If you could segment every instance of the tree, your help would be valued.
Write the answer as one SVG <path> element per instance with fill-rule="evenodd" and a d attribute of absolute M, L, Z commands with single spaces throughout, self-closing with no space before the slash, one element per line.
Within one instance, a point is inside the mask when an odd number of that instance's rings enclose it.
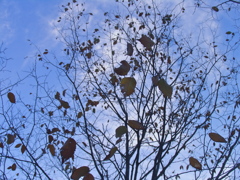
<path fill-rule="evenodd" d="M 101 18 L 99 14 L 92 13 L 85 9 L 83 4 L 79 4 L 75 1 L 64 6 L 62 15 L 58 20 L 59 38 L 64 46 L 63 51 L 64 55 L 51 55 L 50 50 L 46 49 L 38 54 L 36 64 L 30 74 L 35 81 L 35 92 L 31 92 L 33 103 L 27 104 L 13 93 L 8 95 L 8 104 L 3 106 L 1 115 L 7 123 L 1 133 L 4 138 L 1 144 L 3 152 L 1 156 L 4 162 L 2 171 L 7 178 L 9 171 L 22 170 L 20 176 L 24 176 L 29 179 L 55 179 L 63 175 L 66 179 L 118 179 L 177 179 L 190 177 L 190 179 L 236 179 L 239 174 L 239 124 L 239 107 L 238 70 L 231 53 L 239 47 L 239 41 L 231 34 L 223 34 L 230 37 L 224 45 L 213 30 L 210 38 L 204 38 L 207 34 L 201 34 L 195 31 L 191 37 L 181 23 L 181 19 L 186 10 L 183 3 L 163 8 L 158 1 L 129 1 L 115 2 L 114 10 L 102 13 L 102 21 L 93 22 L 96 17 Z M 41 64 L 47 69 L 55 69 L 50 73 L 57 72 L 58 82 L 48 74 L 43 77 L 36 67 Z M 223 46 L 234 41 L 238 42 L 231 46 Z M 22 156 L 16 156 L 21 152 Z M 13 161 L 12 165 L 9 160 Z"/>

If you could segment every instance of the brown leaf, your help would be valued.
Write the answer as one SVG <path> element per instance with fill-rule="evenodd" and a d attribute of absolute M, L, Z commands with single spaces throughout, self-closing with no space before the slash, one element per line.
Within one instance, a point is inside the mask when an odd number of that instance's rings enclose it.
<path fill-rule="evenodd" d="M 135 120 L 130 120 L 129 119 L 128 124 L 131 128 L 139 130 L 143 130 L 144 128 L 144 126 L 139 122 Z"/>
<path fill-rule="evenodd" d="M 14 165 L 13 163 L 11 167 L 10 165 L 7 169 L 12 169 L 14 172 L 16 169 L 16 164 L 14 162 Z"/>
<path fill-rule="evenodd" d="M 11 92 L 9 92 L 7 96 L 8 96 L 9 101 L 12 103 L 16 103 L 15 95 Z"/>
<path fill-rule="evenodd" d="M 83 114 L 84 113 L 80 112 L 77 114 L 77 118 L 81 118 Z"/>
<path fill-rule="evenodd" d="M 60 129 L 58 128 L 53 128 L 51 132 L 51 133 L 60 132 Z"/>
<path fill-rule="evenodd" d="M 166 81 L 164 79 L 160 79 L 158 82 L 158 87 L 165 97 L 167 97 L 171 98 L 173 91 L 173 90 L 172 86 L 168 85 Z"/>
<path fill-rule="evenodd" d="M 119 83 L 117 82 L 119 82 L 117 78 L 114 74 L 110 74 L 111 79 L 110 80 L 112 85 L 115 85 Z"/>
<path fill-rule="evenodd" d="M 158 76 L 153 76 L 152 78 L 152 82 L 154 87 L 158 86 Z"/>
<path fill-rule="evenodd" d="M 125 95 L 123 96 L 130 96 L 135 90 L 136 84 L 136 80 L 134 78 L 130 77 L 126 77 L 122 79 L 121 82 L 121 86 L 120 84 L 121 88 L 121 92 Z"/>
<path fill-rule="evenodd" d="M 73 170 L 71 177 L 71 179 L 76 180 L 80 179 L 79 178 L 88 174 L 90 170 L 89 167 L 85 166 L 83 166 L 77 169 Z"/>
<path fill-rule="evenodd" d="M 61 106 L 65 108 L 66 109 L 70 108 L 69 103 L 65 101 L 61 100 L 60 99 Z"/>
<path fill-rule="evenodd" d="M 16 145 L 15 144 L 15 148 L 19 148 L 22 144 L 20 143 Z"/>
<path fill-rule="evenodd" d="M 154 44 L 154 43 L 148 36 L 144 35 L 141 35 L 143 36 L 139 39 L 138 39 L 141 43 L 146 49 L 147 50 L 153 50 L 151 48 Z"/>
<path fill-rule="evenodd" d="M 200 162 L 196 159 L 192 157 L 190 157 L 189 160 L 190 165 L 195 168 L 201 170 L 202 170 L 202 166 Z"/>
<path fill-rule="evenodd" d="M 209 133 L 209 137 L 214 141 L 217 142 L 221 142 L 226 143 L 227 141 L 220 135 L 216 133 Z"/>
<path fill-rule="evenodd" d="M 122 140 L 120 137 L 116 142 L 115 144 L 117 144 L 121 142 Z"/>
<path fill-rule="evenodd" d="M 127 133 L 127 127 L 123 126 L 119 126 L 115 131 L 115 134 L 116 138 L 121 137 L 123 134 Z"/>
<path fill-rule="evenodd" d="M 22 154 L 25 152 L 26 148 L 26 147 L 27 146 L 23 145 L 22 144 L 21 149 Z"/>
<path fill-rule="evenodd" d="M 16 170 L 16 166 L 15 162 L 12 166 L 12 170 L 15 171 Z"/>
<path fill-rule="evenodd" d="M 7 134 L 7 144 L 12 144 L 15 140 L 15 135 L 9 134 Z"/>
<path fill-rule="evenodd" d="M 58 92 L 56 92 L 55 97 L 55 99 L 60 100 L 60 93 Z"/>
<path fill-rule="evenodd" d="M 63 163 L 70 158 L 72 158 L 74 161 L 74 154 L 76 147 L 76 142 L 73 138 L 69 138 L 65 143 L 61 149 L 60 152 L 62 159 L 62 163 Z"/>
<path fill-rule="evenodd" d="M 103 161 L 109 160 L 115 153 L 118 149 L 117 147 L 114 147 L 110 150 L 109 154 L 105 157 Z"/>
<path fill-rule="evenodd" d="M 48 137 L 48 141 L 50 144 L 53 140 L 53 137 L 54 136 L 50 135 Z"/>
<path fill-rule="evenodd" d="M 219 11 L 218 7 L 214 6 L 213 5 L 212 10 L 215 10 L 213 11 L 218 12 Z"/>
<path fill-rule="evenodd" d="M 47 147 L 49 150 L 52 156 L 55 156 L 55 147 L 51 144 L 50 143 Z"/>
<path fill-rule="evenodd" d="M 132 56 L 133 54 L 134 49 L 133 48 L 132 44 L 128 43 L 127 44 L 127 55 Z"/>
<path fill-rule="evenodd" d="M 122 61 L 121 62 L 122 65 L 118 68 L 115 68 L 114 71 L 116 73 L 119 75 L 127 75 L 130 69 L 130 66 L 128 62 L 124 60 Z"/>
<path fill-rule="evenodd" d="M 84 176 L 83 180 L 94 180 L 94 176 L 92 174 L 88 173 L 88 174 Z"/>

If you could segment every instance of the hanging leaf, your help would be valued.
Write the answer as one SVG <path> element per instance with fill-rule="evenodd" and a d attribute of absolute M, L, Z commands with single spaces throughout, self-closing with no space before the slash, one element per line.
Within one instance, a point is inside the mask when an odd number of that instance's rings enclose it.
<path fill-rule="evenodd" d="M 219 11 L 218 7 L 214 6 L 213 5 L 212 10 L 215 10 L 213 11 L 218 12 Z"/>
<path fill-rule="evenodd" d="M 127 44 L 127 55 L 132 56 L 133 54 L 134 49 L 133 48 L 132 44 L 128 43 Z"/>
<path fill-rule="evenodd" d="M 9 134 L 7 134 L 7 144 L 12 144 L 15 140 L 15 135 Z"/>
<path fill-rule="evenodd" d="M 126 133 L 127 133 L 127 128 L 124 126 L 119 126 L 115 131 L 116 133 L 115 134 L 116 138 L 120 137 Z"/>
<path fill-rule="evenodd" d="M 123 96 L 129 96 L 134 92 L 136 85 L 136 80 L 134 78 L 130 77 L 126 77 L 122 79 L 121 82 L 121 86 L 120 84 L 121 88 L 121 92 L 125 95 Z"/>
<path fill-rule="evenodd" d="M 192 157 L 190 157 L 189 160 L 190 165 L 195 168 L 201 170 L 202 170 L 202 166 L 200 162 L 196 159 Z"/>
<path fill-rule="evenodd" d="M 158 76 L 153 76 L 152 78 L 152 82 L 154 87 L 158 86 Z"/>
<path fill-rule="evenodd" d="M 12 166 L 12 170 L 15 171 L 16 170 L 16 166 L 15 162 Z"/>
<path fill-rule="evenodd" d="M 72 158 L 74 161 L 74 154 L 76 147 L 76 142 L 73 138 L 69 138 L 65 143 L 61 149 L 60 148 L 60 152 L 62 159 L 62 163 L 63 163 L 70 158 Z"/>
<path fill-rule="evenodd" d="M 60 93 L 58 92 L 56 92 L 55 97 L 55 99 L 60 100 Z"/>
<path fill-rule="evenodd" d="M 122 140 L 120 137 L 116 142 L 115 144 L 117 144 L 121 142 Z"/>
<path fill-rule="evenodd" d="M 144 128 L 144 126 L 139 122 L 135 120 L 129 120 L 128 123 L 129 126 L 134 129 L 139 130 L 143 130 Z"/>
<path fill-rule="evenodd" d="M 27 146 L 23 145 L 22 144 L 21 149 L 22 154 L 25 152 L 26 148 L 26 147 Z"/>
<path fill-rule="evenodd" d="M 55 147 L 51 144 L 50 143 L 47 147 L 49 150 L 52 156 L 55 156 Z"/>
<path fill-rule="evenodd" d="M 139 39 L 138 39 L 141 43 L 146 49 L 147 50 L 153 50 L 151 48 L 154 44 L 154 43 L 148 36 L 144 35 L 141 35 L 143 36 Z"/>
<path fill-rule="evenodd" d="M 167 97 L 171 98 L 173 90 L 173 88 L 169 85 L 167 83 L 164 79 L 160 79 L 158 82 L 158 87 L 165 97 Z"/>
<path fill-rule="evenodd" d="M 110 74 L 110 78 L 111 76 L 110 80 L 112 85 L 115 85 L 119 83 L 117 82 L 119 82 L 117 78 L 114 74 Z"/>
<path fill-rule="evenodd" d="M 109 160 L 115 153 L 118 149 L 117 147 L 114 147 L 110 150 L 109 154 L 105 157 L 103 161 Z"/>
<path fill-rule="evenodd" d="M 66 93 L 66 89 L 67 90 L 66 88 L 62 93 L 62 94 L 65 98 Z"/>
<path fill-rule="evenodd" d="M 61 100 L 60 99 L 61 106 L 65 108 L 66 109 L 70 108 L 69 103 L 65 101 Z"/>
<path fill-rule="evenodd" d="M 20 143 L 16 145 L 15 144 L 15 148 L 17 148 L 21 147 L 22 144 Z"/>
<path fill-rule="evenodd" d="M 85 166 L 83 166 L 77 169 L 73 170 L 71 177 L 72 178 L 70 179 L 77 180 L 81 177 L 87 175 L 90 171 L 89 167 Z"/>
<path fill-rule="evenodd" d="M 83 113 L 81 112 L 80 111 L 77 115 L 77 117 L 78 119 L 82 117 Z"/>
<path fill-rule="evenodd" d="M 220 135 L 216 133 L 209 133 L 209 137 L 214 141 L 217 142 L 221 142 L 226 143 L 227 141 Z"/>
<path fill-rule="evenodd" d="M 54 136 L 50 135 L 48 137 L 48 141 L 50 144 L 53 140 L 53 137 Z"/>
<path fill-rule="evenodd" d="M 84 176 L 83 180 L 94 180 L 94 176 L 92 174 L 88 173 L 88 174 Z"/>
<path fill-rule="evenodd" d="M 9 101 L 12 103 L 16 103 L 15 95 L 11 92 L 9 92 L 7 96 L 8 96 Z"/>
<path fill-rule="evenodd" d="M 12 166 L 10 166 L 6 169 L 12 169 L 12 171 L 15 171 L 16 169 L 16 164 L 14 164 L 16 163 L 12 164 Z"/>
<path fill-rule="evenodd" d="M 114 72 L 118 74 L 119 75 L 127 75 L 130 69 L 130 66 L 128 62 L 124 60 L 122 61 L 121 62 L 122 65 L 118 68 L 114 68 Z"/>

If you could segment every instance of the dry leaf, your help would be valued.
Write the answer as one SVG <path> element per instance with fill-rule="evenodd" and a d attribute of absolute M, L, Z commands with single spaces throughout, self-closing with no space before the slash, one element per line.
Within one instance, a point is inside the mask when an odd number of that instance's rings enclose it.
<path fill-rule="evenodd" d="M 128 43 L 127 44 L 127 55 L 132 56 L 133 54 L 134 49 L 133 48 L 132 44 Z"/>
<path fill-rule="evenodd" d="M 134 120 L 130 120 L 129 119 L 128 124 L 131 128 L 139 130 L 143 130 L 144 128 L 144 126 L 139 122 Z"/>
<path fill-rule="evenodd" d="M 151 48 L 154 44 L 154 43 L 150 38 L 145 35 L 141 35 L 143 36 L 139 39 L 138 39 L 144 47 L 148 50 L 153 50 Z"/>
<path fill-rule="evenodd" d="M 12 144 L 15 140 L 15 135 L 7 134 L 7 144 Z"/>
<path fill-rule="evenodd" d="M 26 148 L 26 147 L 27 146 L 23 145 L 22 144 L 21 149 L 22 154 L 25 152 Z"/>
<path fill-rule="evenodd" d="M 109 160 L 115 153 L 118 149 L 117 147 L 114 147 L 110 150 L 109 154 L 105 157 L 103 161 Z"/>
<path fill-rule="evenodd" d="M 124 134 L 127 133 L 127 128 L 124 126 L 119 126 L 115 131 L 116 133 L 115 134 L 116 138 L 120 137 Z"/>
<path fill-rule="evenodd" d="M 9 101 L 12 103 L 16 103 L 15 95 L 13 93 L 9 92 L 7 96 L 8 96 Z"/>
<path fill-rule="evenodd" d="M 158 87 L 165 97 L 167 97 L 171 98 L 173 91 L 173 90 L 172 86 L 168 85 L 166 81 L 164 79 L 160 79 L 158 82 Z"/>
<path fill-rule="evenodd" d="M 77 169 L 73 170 L 73 172 L 71 176 L 71 179 L 76 180 L 80 179 L 79 178 L 88 174 L 90 170 L 89 167 L 85 166 L 83 166 Z"/>
<path fill-rule="evenodd" d="M 94 176 L 92 174 L 88 173 L 88 174 L 84 176 L 83 180 L 94 180 Z"/>
<path fill-rule="evenodd" d="M 65 143 L 61 149 L 60 152 L 62 159 L 62 163 L 63 163 L 70 158 L 72 158 L 74 161 L 74 154 L 76 147 L 76 142 L 73 138 L 69 138 Z"/>
<path fill-rule="evenodd" d="M 66 109 L 70 108 L 69 103 L 65 101 L 61 100 L 60 99 L 61 106 L 65 108 Z"/>
<path fill-rule="evenodd" d="M 221 142 L 226 143 L 227 141 L 220 135 L 216 133 L 209 133 L 209 137 L 214 141 L 217 142 Z"/>
<path fill-rule="evenodd" d="M 52 156 L 55 156 L 55 148 L 51 143 L 50 145 L 49 143 L 48 148 Z"/>
<path fill-rule="evenodd" d="M 200 162 L 196 159 L 192 157 L 190 157 L 189 160 L 190 165 L 195 168 L 201 170 L 202 170 L 202 166 Z"/>
<path fill-rule="evenodd" d="M 124 95 L 125 96 L 130 96 L 135 90 L 136 84 L 136 80 L 134 78 L 130 77 L 126 77 L 122 79 L 121 82 L 121 91 Z"/>
<path fill-rule="evenodd" d="M 122 65 L 118 68 L 115 68 L 114 71 L 115 72 L 119 75 L 127 75 L 130 69 L 130 66 L 128 62 L 124 60 L 122 61 L 121 62 Z"/>

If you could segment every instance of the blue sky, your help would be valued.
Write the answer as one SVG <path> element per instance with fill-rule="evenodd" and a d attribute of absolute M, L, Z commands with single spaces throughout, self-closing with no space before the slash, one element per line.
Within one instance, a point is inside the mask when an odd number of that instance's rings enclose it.
<path fill-rule="evenodd" d="M 0 42 L 3 42 L 7 49 L 6 56 L 14 60 L 9 63 L 14 63 L 14 66 L 10 66 L 13 71 L 24 70 L 27 66 L 30 61 L 26 59 L 31 57 L 36 51 L 36 49 L 34 46 L 30 46 L 30 42 L 27 40 L 30 40 L 42 50 L 45 48 L 56 48 L 58 44 L 56 40 L 57 35 L 53 27 L 53 23 L 55 23 L 58 18 L 60 13 L 59 11 L 62 4 L 66 4 L 67 0 L 0 0 L 0 10 L 1 14 L 0 19 Z M 189 16 L 183 17 L 184 21 L 183 22 L 185 27 L 194 28 L 194 21 L 202 21 L 207 15 L 210 19 L 213 17 L 222 20 L 217 24 L 223 31 L 228 31 L 229 23 L 228 19 L 229 17 L 225 14 L 221 16 L 221 12 L 215 13 L 210 11 L 204 10 L 206 14 L 205 16 L 201 15 L 200 11 L 193 13 L 193 8 L 189 11 L 187 8 L 186 13 L 189 13 Z M 94 11 L 106 9 L 110 7 L 109 1 L 105 0 L 91 0 L 87 1 L 87 5 Z M 187 20 L 190 23 L 186 24 Z"/>
<path fill-rule="evenodd" d="M 41 1 L 37 0 L 26 0 L 22 1 L 12 0 L 0 0 L 0 10 L 1 14 L 0 19 L 1 26 L 0 27 L 0 33 L 1 41 L 7 49 L 6 56 L 13 59 L 10 63 L 15 65 L 11 66 L 13 71 L 21 69 L 25 66 L 24 62 L 27 56 L 31 55 L 32 53 L 36 51 L 35 47 L 30 46 L 28 39 L 35 43 L 40 47 L 47 42 L 53 42 L 55 37 L 51 33 L 52 28 L 50 23 L 51 19 L 55 19 L 58 15 L 59 6 L 62 1 L 58 0 L 50 0 L 52 1 L 45 0 Z"/>

